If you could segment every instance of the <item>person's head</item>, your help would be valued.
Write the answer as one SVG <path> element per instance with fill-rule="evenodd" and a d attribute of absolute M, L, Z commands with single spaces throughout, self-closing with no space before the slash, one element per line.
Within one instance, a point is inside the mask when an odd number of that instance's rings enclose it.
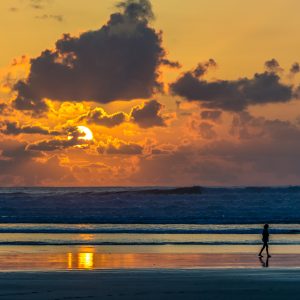
<path fill-rule="evenodd" d="M 269 227 L 268 223 L 267 225 L 266 223 L 264 226 L 264 229 L 268 229 Z"/>

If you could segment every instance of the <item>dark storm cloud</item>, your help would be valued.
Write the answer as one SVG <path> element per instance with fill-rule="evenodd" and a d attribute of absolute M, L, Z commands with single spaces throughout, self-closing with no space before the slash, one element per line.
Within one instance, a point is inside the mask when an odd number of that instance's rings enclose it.
<path fill-rule="evenodd" d="M 104 126 L 110 128 L 120 125 L 126 121 L 126 114 L 122 112 L 120 112 L 113 114 L 108 114 L 101 108 L 94 108 L 96 109 L 91 110 L 86 114 L 82 115 L 79 119 L 79 121 L 81 121 L 85 119 L 87 123 L 98 124 L 96 125 Z"/>
<path fill-rule="evenodd" d="M 146 102 L 141 106 L 137 106 L 133 108 L 130 115 L 131 117 L 132 122 L 136 123 L 138 125 L 143 128 L 148 128 L 152 127 L 159 126 L 161 127 L 166 126 L 164 117 L 160 114 L 160 112 L 163 106 L 158 101 L 154 100 L 149 100 L 151 101 Z"/>
<path fill-rule="evenodd" d="M 175 82 L 170 86 L 172 93 L 182 97 L 189 101 L 199 101 L 205 108 L 221 109 L 231 111 L 242 111 L 251 105 L 272 103 L 289 102 L 293 97 L 293 87 L 280 82 L 280 76 L 274 72 L 267 71 L 262 73 L 256 73 L 253 78 L 243 78 L 236 80 L 217 80 L 209 82 L 202 78 L 203 73 L 203 69 L 196 68 L 195 70 L 185 73 Z M 208 68 L 204 68 L 205 72 Z"/>
<path fill-rule="evenodd" d="M 206 110 L 201 112 L 201 118 L 204 120 L 208 120 L 215 121 L 219 119 L 220 119 L 221 115 L 222 115 L 222 111 L 218 110 Z"/>
<path fill-rule="evenodd" d="M 13 89 L 18 93 L 14 103 L 16 109 L 25 110 L 32 110 L 36 112 L 46 111 L 47 107 L 44 98 L 62 101 L 68 100 L 75 101 L 89 100 L 104 103 L 116 100 L 129 100 L 139 98 L 149 98 L 154 92 L 162 90 L 162 85 L 158 80 L 158 67 L 165 62 L 165 51 L 162 47 L 161 33 L 156 31 L 148 25 L 153 16 L 150 0 L 129 0 L 118 3 L 119 12 L 112 14 L 106 25 L 95 31 L 86 32 L 77 37 L 66 34 L 56 42 L 55 50 L 46 50 L 38 57 L 31 60 L 31 66 L 28 78 L 17 83 Z"/>
<path fill-rule="evenodd" d="M 29 134 L 34 134 L 49 135 L 56 136 L 64 134 L 62 132 L 50 130 L 46 128 L 44 128 L 40 126 L 21 126 L 16 122 L 15 122 L 6 121 L 2 123 L 2 128 L 0 128 L 0 132 L 6 135 L 10 135 Z"/>
<path fill-rule="evenodd" d="M 109 141 L 107 144 L 101 143 L 98 147 L 97 149 L 100 154 L 113 155 L 139 155 L 143 153 L 143 148 L 141 145 L 134 143 L 129 143 L 122 141 L 115 142 Z"/>

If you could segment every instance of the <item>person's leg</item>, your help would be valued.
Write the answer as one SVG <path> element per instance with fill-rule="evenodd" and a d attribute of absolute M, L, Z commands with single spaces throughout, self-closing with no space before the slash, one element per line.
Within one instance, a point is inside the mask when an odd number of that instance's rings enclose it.
<path fill-rule="evenodd" d="M 263 246 L 264 247 L 262 247 L 260 252 L 259 255 L 260 256 L 262 256 L 262 253 L 265 247 L 265 242 Z"/>
<path fill-rule="evenodd" d="M 266 245 L 266 252 L 268 257 L 272 257 L 271 256 L 269 253 L 269 248 L 267 243 Z"/>

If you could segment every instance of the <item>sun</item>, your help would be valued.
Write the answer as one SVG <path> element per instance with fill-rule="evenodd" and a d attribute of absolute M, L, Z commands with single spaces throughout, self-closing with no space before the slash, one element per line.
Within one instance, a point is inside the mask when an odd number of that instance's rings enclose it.
<path fill-rule="evenodd" d="M 79 135 L 78 140 L 84 140 L 89 141 L 93 140 L 93 135 L 92 131 L 88 128 L 84 126 L 77 126 L 77 129 L 80 134 L 82 134 L 82 136 L 80 136 Z"/>

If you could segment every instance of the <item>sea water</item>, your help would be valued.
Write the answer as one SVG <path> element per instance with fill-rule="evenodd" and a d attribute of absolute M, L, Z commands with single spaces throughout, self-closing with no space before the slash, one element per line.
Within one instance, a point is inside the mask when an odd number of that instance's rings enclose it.
<path fill-rule="evenodd" d="M 226 253 L 257 253 L 261 244 L 261 233 L 263 224 L 270 223 L 270 245 L 273 253 L 300 255 L 300 187 L 289 187 L 189 188 L 178 189 L 155 187 L 126 188 L 122 187 L 96 188 L 0 188 L 0 264 L 5 265 L 17 257 L 6 256 L 19 254 L 24 260 L 24 253 L 56 253 L 60 256 L 50 258 L 51 264 L 58 259 L 65 265 L 69 264 L 70 257 L 77 257 L 77 266 L 83 257 L 94 257 L 113 253 L 123 255 L 147 253 L 173 254 Z M 29 255 L 26 261 L 30 267 L 37 256 Z M 119 260 L 128 263 L 128 257 Z M 143 261 L 149 263 L 149 257 Z M 103 264 L 103 256 L 99 263 Z M 141 264 L 141 258 L 137 259 Z"/>

